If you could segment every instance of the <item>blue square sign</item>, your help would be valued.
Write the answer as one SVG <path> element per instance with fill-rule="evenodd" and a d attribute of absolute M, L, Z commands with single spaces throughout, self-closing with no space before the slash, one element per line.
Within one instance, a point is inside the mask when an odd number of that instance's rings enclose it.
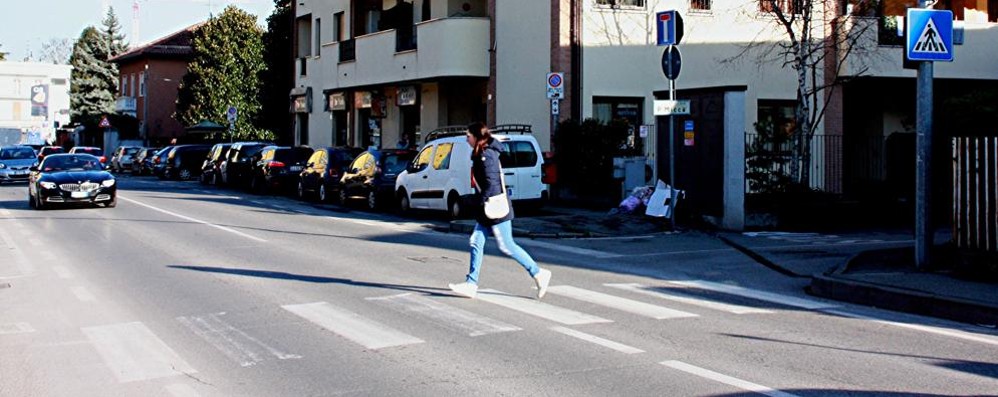
<path fill-rule="evenodd" d="M 950 10 L 908 9 L 906 19 L 907 39 L 905 49 L 908 61 L 953 61 L 953 14 Z"/>
<path fill-rule="evenodd" d="M 682 18 L 678 11 L 674 10 L 669 10 L 656 13 L 657 38 L 657 46 L 678 45 L 683 36 L 683 23 Z"/>

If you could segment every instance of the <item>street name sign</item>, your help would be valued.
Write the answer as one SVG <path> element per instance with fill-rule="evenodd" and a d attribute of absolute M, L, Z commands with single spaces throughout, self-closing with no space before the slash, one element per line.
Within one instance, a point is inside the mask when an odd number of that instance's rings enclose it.
<path fill-rule="evenodd" d="M 906 24 L 907 35 L 905 49 L 908 61 L 944 61 L 949 62 L 953 61 L 953 11 L 945 10 L 915 9 L 907 9 Z"/>
<path fill-rule="evenodd" d="M 684 115 L 690 114 L 690 100 L 654 100 L 654 115 L 657 116 Z"/>

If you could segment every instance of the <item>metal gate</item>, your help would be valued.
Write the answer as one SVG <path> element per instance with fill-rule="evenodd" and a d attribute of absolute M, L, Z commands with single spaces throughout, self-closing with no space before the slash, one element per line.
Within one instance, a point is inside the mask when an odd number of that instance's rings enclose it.
<path fill-rule="evenodd" d="M 953 186 L 954 209 L 953 217 L 954 237 L 958 248 L 991 253 L 998 253 L 998 136 L 993 137 L 953 137 Z"/>

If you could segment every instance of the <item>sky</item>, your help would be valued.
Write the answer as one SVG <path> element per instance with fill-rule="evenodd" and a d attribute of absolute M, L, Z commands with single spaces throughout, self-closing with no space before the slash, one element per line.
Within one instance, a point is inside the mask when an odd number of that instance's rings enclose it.
<path fill-rule="evenodd" d="M 252 14 L 256 15 L 261 26 L 266 27 L 266 19 L 274 9 L 273 0 L 137 0 L 139 5 L 139 28 L 138 39 L 132 36 L 134 0 L 3 0 L 0 16 L 0 51 L 9 53 L 7 59 L 13 61 L 21 61 L 32 52 L 37 55 L 43 44 L 51 39 L 77 39 L 84 28 L 90 25 L 99 26 L 104 14 L 103 7 L 110 6 L 114 8 L 122 26 L 122 31 L 130 45 L 143 44 L 207 19 L 210 12 L 219 13 L 229 4 L 233 4 Z"/>

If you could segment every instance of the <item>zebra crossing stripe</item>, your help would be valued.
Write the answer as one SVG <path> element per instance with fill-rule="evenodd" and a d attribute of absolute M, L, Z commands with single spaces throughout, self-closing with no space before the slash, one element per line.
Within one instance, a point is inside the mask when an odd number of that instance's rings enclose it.
<path fill-rule="evenodd" d="M 668 292 L 639 284 L 604 284 L 605 286 L 633 292 L 686 304 L 693 305 L 715 310 L 723 311 L 735 314 L 757 314 L 774 313 L 770 310 L 719 302 L 693 297 L 689 295 L 671 291 Z"/>
<path fill-rule="evenodd" d="M 82 328 L 81 330 L 91 342 L 109 368 L 121 383 L 168 377 L 196 373 L 192 367 L 141 322 L 128 323 Z"/>
<path fill-rule="evenodd" d="M 306 304 L 284 305 L 282 308 L 316 324 L 323 328 L 364 347 L 371 350 L 414 344 L 425 343 L 420 339 L 401 332 L 371 320 L 366 319 L 357 314 L 334 306 L 326 302 L 318 302 Z"/>
<path fill-rule="evenodd" d="M 531 315 L 566 325 L 576 325 L 598 323 L 610 323 L 614 321 L 599 317 L 563 308 L 538 301 L 534 299 L 526 298 L 512 295 L 496 290 L 487 289 L 478 291 L 477 299 Z"/>
<path fill-rule="evenodd" d="M 669 283 L 683 286 L 703 289 L 770 302 L 809 310 L 817 310 L 838 307 L 838 305 L 823 302 L 814 300 L 773 293 L 765 291 L 754 290 L 738 286 L 730 285 L 707 281 L 697 280 L 685 280 L 683 281 L 668 281 Z"/>
<path fill-rule="evenodd" d="M 425 317 L 446 328 L 460 332 L 464 332 L 473 337 L 506 332 L 521 331 L 521 328 L 449 305 L 439 302 L 428 297 L 424 294 L 406 293 L 387 297 L 367 298 L 367 300 L 383 304 L 396 311 L 407 314 L 413 314 Z"/>
<path fill-rule="evenodd" d="M 615 296 L 565 285 L 548 287 L 548 292 L 551 294 L 559 295 L 639 315 L 659 320 L 666 319 L 699 317 L 695 314 L 681 311 Z"/>
<path fill-rule="evenodd" d="M 222 319 L 224 312 L 201 316 L 177 317 L 178 321 L 239 365 L 245 367 L 254 365 L 263 361 L 270 355 L 280 360 L 301 358 L 301 356 L 284 353 L 241 331 Z"/>

